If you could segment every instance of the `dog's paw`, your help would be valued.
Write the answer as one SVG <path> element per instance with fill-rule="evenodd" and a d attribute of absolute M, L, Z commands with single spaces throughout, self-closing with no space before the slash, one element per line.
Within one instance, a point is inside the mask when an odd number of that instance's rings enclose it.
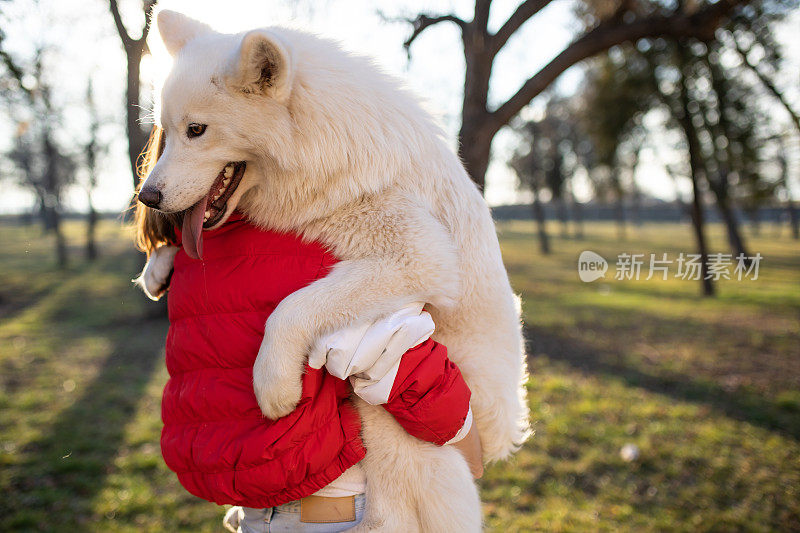
<path fill-rule="evenodd" d="M 302 361 L 305 355 L 291 357 L 292 351 L 281 345 L 281 349 L 264 339 L 253 369 L 255 395 L 262 412 L 268 419 L 275 420 L 284 416 L 294 411 L 300 400 L 302 392 L 302 378 L 303 370 Z M 295 365 L 296 359 L 300 359 L 300 363 Z"/>
<path fill-rule="evenodd" d="M 238 533 L 240 525 L 243 514 L 243 510 L 241 506 L 235 506 L 228 509 L 223 519 L 223 526 L 229 531 L 233 533 Z"/>
<path fill-rule="evenodd" d="M 172 274 L 173 268 L 174 258 L 179 248 L 172 246 L 162 246 L 153 252 L 139 277 L 132 281 L 141 288 L 151 300 L 158 300 L 165 292 L 169 285 L 169 281 Z"/>

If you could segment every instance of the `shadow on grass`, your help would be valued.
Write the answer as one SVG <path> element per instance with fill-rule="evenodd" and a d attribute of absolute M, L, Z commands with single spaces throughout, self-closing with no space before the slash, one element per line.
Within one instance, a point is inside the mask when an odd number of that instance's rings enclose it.
<path fill-rule="evenodd" d="M 134 414 L 148 384 L 162 359 L 161 346 L 166 335 L 167 323 L 165 319 L 155 320 L 144 320 L 105 332 L 112 343 L 110 353 L 91 382 L 84 387 L 81 396 L 60 414 L 56 423 L 49 427 L 45 436 L 28 444 L 22 451 L 26 459 L 20 466 L 11 483 L 17 514 L 13 524 L 14 528 L 53 526 L 65 520 L 72 521 L 77 525 L 91 518 L 91 502 L 103 487 L 105 477 L 115 470 L 114 462 L 124 441 L 127 423 Z M 41 523 L 43 511 L 55 520 Z"/>
<path fill-rule="evenodd" d="M 642 388 L 655 393 L 666 395 L 681 401 L 704 404 L 730 418 L 746 422 L 780 433 L 796 440 L 800 440 L 800 418 L 795 410 L 783 408 L 759 393 L 745 389 L 729 392 L 716 383 L 700 378 L 662 369 L 656 374 L 620 361 L 619 355 L 599 350 L 581 341 L 543 329 L 525 326 L 525 335 L 528 345 L 529 357 L 545 357 L 550 360 L 562 362 L 582 372 L 593 375 L 602 375 L 622 380 L 631 386 Z"/>
<path fill-rule="evenodd" d="M 28 426 L 43 433 L 30 439 L 20 434 L 23 445 L 13 454 L 20 459 L 9 464 L 0 478 L 7 493 L 0 497 L 0 530 L 77 530 L 98 519 L 92 512 L 94 500 L 104 488 L 107 476 L 119 470 L 114 461 L 124 452 L 127 429 L 163 359 L 163 347 L 168 325 L 164 312 L 153 313 L 158 306 L 143 306 L 143 296 L 129 284 L 127 272 L 136 272 L 140 257 L 126 251 L 105 256 L 95 263 L 67 273 L 38 273 L 47 279 L 38 292 L 29 294 L 29 300 L 5 311 L 3 320 L 22 320 L 22 335 L 29 335 L 37 349 L 28 366 L 9 365 L 10 372 L 1 383 L 7 394 L 17 395 L 17 416 L 28 416 L 26 409 L 57 411 L 56 418 L 43 424 L 35 422 Z M 71 375 L 91 372 L 91 379 L 73 381 L 59 375 L 57 369 L 65 365 L 79 370 Z M 104 359 L 96 359 L 76 351 L 83 345 Z M 65 406 L 59 403 L 70 400 L 65 392 L 74 389 L 74 401 Z"/>

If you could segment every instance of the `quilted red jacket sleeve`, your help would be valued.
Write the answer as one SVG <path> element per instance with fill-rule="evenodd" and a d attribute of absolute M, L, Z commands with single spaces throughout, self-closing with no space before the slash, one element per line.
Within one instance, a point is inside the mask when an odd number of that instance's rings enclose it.
<path fill-rule="evenodd" d="M 457 366 L 447 358 L 447 347 L 429 339 L 404 353 L 388 401 L 384 407 L 410 435 L 441 446 L 455 436 L 464 424 L 468 412 L 471 393 Z"/>

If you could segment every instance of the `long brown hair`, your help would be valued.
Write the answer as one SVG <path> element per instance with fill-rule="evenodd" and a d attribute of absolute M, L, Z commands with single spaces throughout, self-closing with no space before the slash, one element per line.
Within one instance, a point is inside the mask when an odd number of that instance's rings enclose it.
<path fill-rule="evenodd" d="M 144 252 L 149 256 L 160 245 L 176 243 L 177 239 L 175 229 L 179 218 L 175 215 L 164 214 L 137 201 L 135 209 L 135 219 L 136 233 L 135 242 L 138 249 Z M 140 190 L 142 184 L 152 170 L 164 150 L 165 138 L 162 128 L 158 126 L 153 126 L 148 142 L 139 159 L 137 173 L 140 180 L 136 193 Z"/>

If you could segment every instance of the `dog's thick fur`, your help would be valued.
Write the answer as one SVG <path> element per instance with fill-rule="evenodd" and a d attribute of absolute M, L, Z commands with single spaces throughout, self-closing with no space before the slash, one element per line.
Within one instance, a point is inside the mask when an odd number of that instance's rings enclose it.
<path fill-rule="evenodd" d="M 472 392 L 471 402 L 486 461 L 501 459 L 513 452 L 528 435 L 527 411 L 522 387 L 525 371 L 518 302 L 511 290 L 488 207 L 436 124 L 413 97 L 366 59 L 343 52 L 336 43 L 294 30 L 273 27 L 234 35 L 217 33 L 200 23 L 174 12 L 163 11 L 157 16 L 160 33 L 175 62 L 162 90 L 160 120 L 166 136 L 163 152 L 144 183 L 162 192 L 161 211 L 185 211 L 205 196 L 220 170 L 230 161 L 246 161 L 245 176 L 228 204 L 224 220 L 236 207 L 258 226 L 297 233 L 328 245 L 341 260 L 326 277 L 287 297 L 271 315 L 254 369 L 254 389 L 266 416 L 276 418 L 292 412 L 301 394 L 301 377 L 310 347 L 324 335 L 358 320 L 373 320 L 413 301 L 427 301 L 437 329 L 433 338 L 447 346 L 450 357 L 460 368 Z M 463 457 L 452 446 L 437 447 L 409 436 L 383 409 L 357 401 L 367 453 L 363 463 L 368 475 L 367 514 L 358 531 L 478 531 L 482 525 L 478 492 Z M 175 250 L 165 246 L 154 251 L 140 281 L 152 295 L 162 292 Z M 192 122 L 209 125 L 204 136 L 188 139 L 185 128 Z M 165 240 L 159 235 L 144 235 L 146 248 Z M 150 220 L 149 231 L 158 233 L 159 225 Z"/>

